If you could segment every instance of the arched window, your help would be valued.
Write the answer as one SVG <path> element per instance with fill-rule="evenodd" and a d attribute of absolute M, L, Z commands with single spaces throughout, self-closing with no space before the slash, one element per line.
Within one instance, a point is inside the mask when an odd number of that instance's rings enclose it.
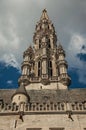
<path fill-rule="evenodd" d="M 39 38 L 39 50 L 41 47 L 41 40 Z"/>
<path fill-rule="evenodd" d="M 48 72 L 49 76 L 52 76 L 52 61 L 48 61 Z"/>
<path fill-rule="evenodd" d="M 48 39 L 48 48 L 51 48 L 50 41 L 50 39 Z"/>
<path fill-rule="evenodd" d="M 39 48 L 41 48 L 41 44 L 39 42 Z"/>
<path fill-rule="evenodd" d="M 48 28 L 49 30 L 49 26 L 48 24 Z"/>
<path fill-rule="evenodd" d="M 41 76 L 41 62 L 39 60 L 38 65 L 38 76 Z"/>

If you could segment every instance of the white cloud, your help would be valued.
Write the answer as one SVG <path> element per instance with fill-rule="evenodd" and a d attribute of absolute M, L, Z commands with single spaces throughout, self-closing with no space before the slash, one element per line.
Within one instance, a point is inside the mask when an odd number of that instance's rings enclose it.
<path fill-rule="evenodd" d="M 85 54 L 86 54 L 86 51 L 82 49 L 83 44 L 85 47 L 86 43 L 86 38 L 85 38 L 79 34 L 73 34 L 73 35 L 70 40 L 70 42 L 68 48 L 68 59 L 70 68 L 73 68 L 71 67 L 75 68 L 76 71 L 77 69 L 77 73 L 79 77 L 79 82 L 86 84 L 86 79 L 85 81 L 86 77 L 86 73 L 85 71 L 86 69 L 86 65 L 85 67 L 86 62 L 85 61 L 81 61 L 79 58 L 78 56 L 77 58 L 77 54 L 82 54 L 80 53 Z"/>
<path fill-rule="evenodd" d="M 4 54 L 1 60 L 0 59 L 1 62 L 5 62 L 6 64 L 6 66 L 13 66 L 15 68 L 19 69 L 19 65 L 14 55 L 13 54 L 9 54 L 8 56 L 8 54 Z"/>
<path fill-rule="evenodd" d="M 2 23 L 1 25 L 0 23 L 0 26 L 3 26 L 3 28 L 0 29 L 0 50 L 3 49 L 10 49 L 8 48 L 13 49 L 18 49 L 19 48 L 19 44 L 20 42 L 19 38 L 17 34 L 17 26 L 16 28 L 17 24 L 16 26 L 16 21 L 14 17 L 13 18 L 12 13 L 9 18 L 8 16 L 9 19 L 7 23 L 9 24 L 4 23 L 6 24 L 5 29 Z"/>
<path fill-rule="evenodd" d="M 8 80 L 7 83 L 7 84 L 12 85 L 13 83 L 13 81 L 12 80 Z"/>
<path fill-rule="evenodd" d="M 3 49 L 4 49 L 4 48 L 7 44 L 7 40 L 4 35 L 0 32 L 0 48 Z"/>
<path fill-rule="evenodd" d="M 74 54 L 81 53 L 86 53 L 83 49 L 82 51 L 82 46 L 86 44 L 86 38 L 85 38 L 82 36 L 78 34 L 73 34 L 73 37 L 72 35 L 70 42 L 68 50 L 69 49 L 70 51 L 71 49 Z"/>

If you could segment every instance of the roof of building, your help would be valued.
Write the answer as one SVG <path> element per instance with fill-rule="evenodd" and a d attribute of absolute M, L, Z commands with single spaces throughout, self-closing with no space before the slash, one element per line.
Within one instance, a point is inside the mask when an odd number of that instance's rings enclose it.
<path fill-rule="evenodd" d="M 39 102 L 37 103 L 44 102 L 66 102 L 64 101 L 73 102 L 82 102 L 86 101 L 86 88 L 84 88 L 80 89 L 82 88 L 78 89 L 64 90 L 47 90 L 49 89 L 45 90 L 46 89 L 42 90 L 28 90 L 27 92 L 30 97 L 30 102 Z M 11 101 L 11 99 L 12 95 L 17 91 L 14 89 L 1 89 L 0 92 L 0 98 L 1 98 L 5 101 L 3 102 L 10 103 Z"/>
<path fill-rule="evenodd" d="M 21 85 L 17 88 L 15 92 L 12 96 L 11 98 L 17 94 L 23 94 L 27 96 L 28 100 L 30 99 L 29 96 L 29 95 L 26 90 L 23 83 L 21 83 Z"/>

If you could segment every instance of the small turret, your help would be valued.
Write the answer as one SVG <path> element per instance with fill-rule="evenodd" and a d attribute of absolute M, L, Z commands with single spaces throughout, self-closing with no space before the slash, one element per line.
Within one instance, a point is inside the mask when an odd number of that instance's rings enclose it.
<path fill-rule="evenodd" d="M 34 52 L 32 47 L 31 46 L 24 52 L 23 56 L 23 60 L 24 58 L 22 65 L 21 66 L 22 74 L 18 81 L 19 85 L 23 82 L 25 87 L 27 85 L 30 83 L 30 77 L 33 71 L 34 63 L 33 59 L 34 57 Z"/>
<path fill-rule="evenodd" d="M 57 52 L 58 58 L 57 62 L 59 71 L 59 78 L 61 82 L 65 85 L 69 86 L 71 81 L 70 77 L 68 75 L 67 71 L 68 65 L 66 60 L 65 59 L 65 51 L 64 51 L 62 46 L 60 43 L 57 48 Z"/>
<path fill-rule="evenodd" d="M 24 86 L 22 82 L 20 86 L 13 95 L 12 98 L 12 103 L 17 103 L 15 104 L 20 105 L 22 103 L 23 103 L 27 104 L 30 100 L 30 98 L 26 91 L 25 87 Z"/>

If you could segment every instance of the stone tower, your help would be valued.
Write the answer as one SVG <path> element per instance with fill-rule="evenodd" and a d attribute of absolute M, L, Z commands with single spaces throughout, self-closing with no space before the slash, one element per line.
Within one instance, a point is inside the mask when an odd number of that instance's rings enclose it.
<path fill-rule="evenodd" d="M 33 37 L 34 47 L 31 47 L 31 46 L 24 52 L 23 57 L 24 59 L 22 65 L 22 75 L 19 79 L 19 84 L 21 84 L 23 82 L 27 89 L 41 89 L 39 88 L 46 89 L 66 89 L 69 85 L 71 80 L 67 73 L 67 63 L 65 59 L 65 53 L 60 43 L 57 46 L 58 39 L 56 35 L 54 26 L 50 20 L 47 14 L 47 12 L 45 8 L 43 11 L 40 19 L 39 22 L 37 22 L 34 35 Z M 33 86 L 33 88 L 31 84 L 34 83 Z M 37 86 L 36 84 L 37 82 Z"/>

